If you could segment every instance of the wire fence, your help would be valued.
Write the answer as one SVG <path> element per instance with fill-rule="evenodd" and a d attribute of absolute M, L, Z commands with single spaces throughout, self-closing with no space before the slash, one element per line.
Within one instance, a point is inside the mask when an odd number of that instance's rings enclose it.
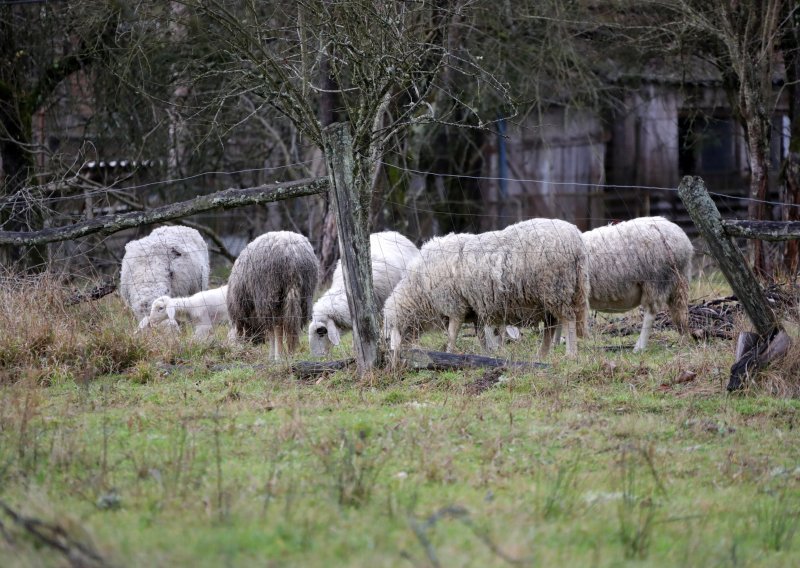
<path fill-rule="evenodd" d="M 586 230 L 638 216 L 661 214 L 675 221 L 694 238 L 694 227 L 679 201 L 676 187 L 616 184 L 514 177 L 463 175 L 435 172 L 380 161 L 380 167 L 402 173 L 402 182 L 392 187 L 387 182 L 376 192 L 373 202 L 373 225 L 378 229 L 398 229 L 419 245 L 433 236 L 450 232 L 485 232 L 533 217 L 563 218 Z M 105 185 L 95 183 L 76 195 L 51 195 L 38 202 L 49 208 L 51 227 L 79 222 L 92 217 L 149 208 L 169 202 L 174 196 L 153 191 L 203 179 L 202 192 L 235 185 L 234 178 L 250 173 L 262 180 L 278 182 L 283 173 L 308 166 L 312 160 L 273 167 L 207 171 L 176 179 L 154 179 L 142 181 L 131 175 Z M 226 211 L 203 213 L 192 219 L 216 235 L 228 255 L 236 256 L 243 247 L 261 233 L 272 230 L 291 230 L 306 235 L 319 254 L 327 238 L 324 225 L 327 206 L 325 197 L 310 197 Z M 90 237 L 49 246 L 54 269 L 67 276 L 84 277 L 115 273 L 119 266 L 125 242 L 145 235 L 150 229 L 140 228 L 105 237 Z M 756 200 L 746 196 L 712 191 L 724 215 L 740 216 L 744 209 L 731 204 L 761 203 L 775 208 L 777 213 L 800 206 L 771 199 Z M 517 184 L 524 189 L 505 197 L 499 197 L 495 187 L 502 182 Z M 213 263 L 224 267 L 227 263 L 214 253 L 221 252 L 217 245 L 211 244 Z M 775 264 L 782 251 L 782 245 L 769 245 L 768 250 Z M 35 190 L 43 190 L 48 186 L 40 186 L 27 192 L 25 198 L 34 200 Z"/>
<path fill-rule="evenodd" d="M 689 296 L 685 287 L 692 272 L 697 273 L 696 248 L 671 232 L 676 225 L 651 222 L 618 223 L 622 218 L 640 216 L 640 211 L 622 201 L 624 215 L 598 215 L 590 203 L 582 216 L 573 208 L 565 223 L 552 219 L 538 219 L 523 207 L 502 217 L 489 210 L 494 204 L 461 180 L 491 184 L 502 180 L 557 188 L 546 196 L 556 203 L 567 198 L 609 200 L 616 191 L 632 192 L 640 196 L 669 195 L 677 197 L 677 188 L 442 174 L 388 165 L 417 180 L 379 189 L 372 203 L 376 229 L 395 229 L 419 247 L 412 255 L 397 254 L 400 236 L 373 243 L 372 260 L 377 304 L 382 307 L 400 280 L 406 283 L 403 293 L 396 291 L 383 311 L 386 334 L 396 330 L 400 340 L 413 343 L 424 331 L 438 331 L 452 349 L 459 334 L 471 333 L 487 350 L 519 336 L 519 329 L 544 329 L 543 344 L 555 341 L 555 325 L 566 325 L 564 333 L 571 343 L 581 324 L 577 301 L 582 285 L 590 288 L 589 305 L 597 311 L 623 312 L 641 305 L 644 315 L 635 319 L 631 332 L 639 337 L 636 347 L 645 347 L 660 310 L 668 310 L 674 323 L 683 328 Z M 70 287 L 86 287 L 127 263 L 137 268 L 121 281 L 120 294 L 141 326 L 168 329 L 187 324 L 205 334 L 227 319 L 227 270 L 212 273 L 213 263 L 195 261 L 215 248 L 181 234 L 175 242 L 158 241 L 148 249 L 130 245 L 150 232 L 150 227 L 103 237 L 93 237 L 51 245 L 52 267 Z M 325 197 L 308 197 L 269 205 L 198 216 L 198 221 L 214 228 L 235 254 L 265 231 L 287 230 L 303 234 L 318 255 L 327 237 L 323 222 L 326 212 Z M 349 326 L 347 300 L 339 273 L 332 285 L 317 288 L 317 307 L 310 311 L 311 294 L 301 300 L 309 310 L 299 315 L 278 310 L 266 321 L 293 320 L 291 328 L 307 330 L 311 345 L 321 344 L 324 352 L 339 344 L 339 337 Z M 277 287 L 284 265 L 263 267 L 257 280 L 265 287 Z M 155 180 L 118 188 L 140 190 L 168 185 L 179 180 Z M 219 179 L 259 169 L 205 173 L 181 179 L 190 181 L 204 175 Z M 62 212 L 59 223 L 86 218 L 87 211 Z M 582 238 L 592 252 L 583 254 L 580 233 L 570 222 L 593 228 Z M 715 197 L 747 202 L 753 199 L 714 192 Z M 445 191 L 434 179 L 443 177 L 456 182 Z M 116 198 L 96 187 L 91 195 L 112 201 Z M 164 295 L 184 298 L 171 303 L 153 301 Z M 765 200 L 766 205 L 785 206 L 776 200 Z M 63 197 L 63 204 L 84 197 Z M 620 345 L 634 347 L 625 339 Z M 596 323 L 606 316 L 595 315 Z"/>

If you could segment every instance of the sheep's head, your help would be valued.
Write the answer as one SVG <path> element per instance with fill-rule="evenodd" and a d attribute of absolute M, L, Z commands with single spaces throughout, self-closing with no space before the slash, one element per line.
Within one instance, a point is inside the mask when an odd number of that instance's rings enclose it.
<path fill-rule="evenodd" d="M 162 296 L 155 299 L 152 304 L 149 319 L 149 326 L 153 326 L 158 325 L 168 319 L 170 320 L 170 324 L 177 324 L 175 317 L 175 308 L 169 303 L 170 297 L 168 296 Z"/>
<path fill-rule="evenodd" d="M 311 350 L 313 356 L 320 357 L 326 356 L 330 350 L 331 345 L 338 346 L 340 342 L 340 335 L 336 324 L 329 318 L 325 321 L 313 320 L 309 326 L 309 342 Z"/>

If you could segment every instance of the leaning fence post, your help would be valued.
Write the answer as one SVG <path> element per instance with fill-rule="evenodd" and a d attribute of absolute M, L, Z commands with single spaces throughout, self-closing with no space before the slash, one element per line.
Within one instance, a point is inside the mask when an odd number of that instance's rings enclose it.
<path fill-rule="evenodd" d="M 753 325 L 758 336 L 758 341 L 739 358 L 732 367 L 728 390 L 734 390 L 742 387 L 742 379 L 752 370 L 758 368 L 767 362 L 765 355 L 774 352 L 767 349 L 770 341 L 783 331 L 779 321 L 765 297 L 755 276 L 738 248 L 726 232 L 721 215 L 706 189 L 703 180 L 699 177 L 685 176 L 679 185 L 678 193 L 694 223 L 705 240 L 711 252 Z"/>
<path fill-rule="evenodd" d="M 377 311 L 374 300 L 373 290 L 369 232 L 369 210 L 363 210 L 363 204 L 370 202 L 360 198 L 356 177 L 351 134 L 347 123 L 334 123 L 323 129 L 323 145 L 331 183 L 330 196 L 336 218 L 344 281 L 353 327 L 353 339 L 359 376 L 363 376 L 380 364 L 379 333 Z"/>

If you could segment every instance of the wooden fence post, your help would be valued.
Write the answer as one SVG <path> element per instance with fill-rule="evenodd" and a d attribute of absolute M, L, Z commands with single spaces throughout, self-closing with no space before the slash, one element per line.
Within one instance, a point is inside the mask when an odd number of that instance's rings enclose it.
<path fill-rule="evenodd" d="M 754 326 L 757 333 L 763 338 L 770 338 L 780 326 L 778 320 L 769 304 L 764 297 L 763 292 L 751 269 L 730 236 L 726 233 L 720 213 L 706 190 L 703 180 L 699 177 L 685 176 L 679 185 L 678 193 L 696 226 L 707 243 L 711 253 L 718 262 L 723 273 Z"/>
<path fill-rule="evenodd" d="M 370 201 L 361 199 L 360 193 L 370 188 L 359 188 L 355 173 L 352 139 L 348 123 L 335 123 L 323 128 L 323 145 L 331 183 L 330 196 L 336 218 L 344 281 L 353 327 L 353 339 L 359 376 L 370 373 L 380 362 L 378 315 L 374 299 L 373 290 L 369 232 L 369 210 L 363 210 L 362 204 Z"/>
<path fill-rule="evenodd" d="M 755 328 L 758 339 L 733 365 L 728 386 L 729 391 L 741 388 L 743 379 L 753 370 L 758 369 L 776 356 L 776 348 L 769 349 L 771 340 L 777 339 L 776 344 L 784 345 L 787 350 L 789 339 L 783 331 L 779 321 L 765 297 L 761 288 L 750 267 L 727 232 L 719 211 L 706 190 L 703 180 L 699 177 L 685 176 L 679 185 L 678 193 L 698 230 L 707 243 L 712 254 Z"/>

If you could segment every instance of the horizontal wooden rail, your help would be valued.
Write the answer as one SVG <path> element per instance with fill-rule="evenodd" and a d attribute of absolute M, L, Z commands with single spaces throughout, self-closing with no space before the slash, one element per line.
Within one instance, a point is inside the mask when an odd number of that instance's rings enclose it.
<path fill-rule="evenodd" d="M 800 239 L 800 221 L 765 221 L 743 220 L 725 220 L 721 222 L 727 235 L 734 237 L 742 237 L 750 239 L 757 239 L 769 241 L 782 241 Z"/>
<path fill-rule="evenodd" d="M 267 184 L 250 188 L 231 188 L 211 194 L 199 196 L 191 200 L 171 204 L 145 211 L 136 211 L 99 217 L 63 227 L 49 228 L 36 231 L 0 231 L 0 245 L 35 245 L 70 240 L 93 234 L 108 235 L 122 230 L 155 223 L 170 221 L 218 208 L 227 209 L 322 193 L 329 189 L 330 183 L 327 177 L 304 179 L 285 183 Z"/>

